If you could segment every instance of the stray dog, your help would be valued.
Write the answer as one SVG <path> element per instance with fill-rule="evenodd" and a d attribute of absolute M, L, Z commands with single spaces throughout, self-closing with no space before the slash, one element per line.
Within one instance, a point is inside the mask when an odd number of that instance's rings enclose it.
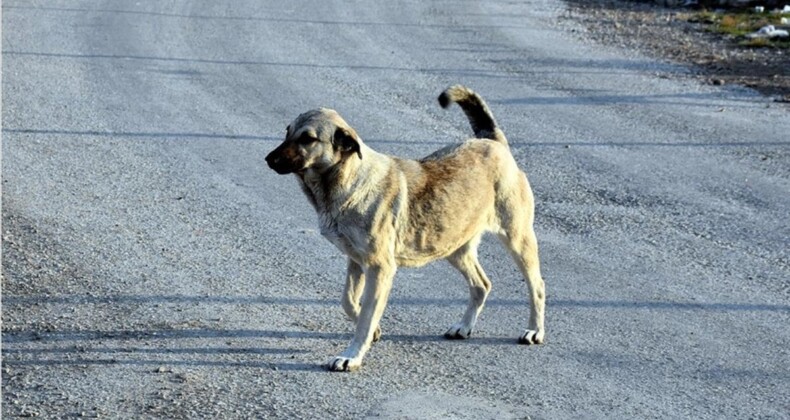
<path fill-rule="evenodd" d="M 522 344 L 542 344 L 545 336 L 544 322 L 545 290 L 539 267 L 538 246 L 533 228 L 534 198 L 525 174 L 519 169 L 510 151 L 507 140 L 483 99 L 467 87 L 456 85 L 445 90 L 438 98 L 442 108 L 457 102 L 469 119 L 476 138 L 448 146 L 418 161 L 401 159 L 378 153 L 365 145 L 352 127 L 334 110 L 322 108 L 303 113 L 288 126 L 285 141 L 266 157 L 267 164 L 279 174 L 295 173 L 305 194 L 317 212 L 322 235 L 349 257 L 342 308 L 356 325 L 354 338 L 344 352 L 329 362 L 331 371 L 351 371 L 359 368 L 372 343 L 380 337 L 379 321 L 385 308 L 397 266 L 417 267 L 444 258 L 463 275 L 469 285 L 470 299 L 464 317 L 443 334 L 447 339 L 464 339 L 470 337 L 491 288 L 491 283 L 478 262 L 477 248 L 484 232 L 494 232 L 508 248 L 528 283 L 531 310 L 528 329 L 517 341 Z"/>

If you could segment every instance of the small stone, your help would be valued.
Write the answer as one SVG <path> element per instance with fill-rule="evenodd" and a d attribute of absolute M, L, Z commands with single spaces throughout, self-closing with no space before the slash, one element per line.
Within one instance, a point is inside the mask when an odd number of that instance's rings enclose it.
<path fill-rule="evenodd" d="M 24 410 L 21 414 L 20 412 L 20 417 L 37 417 L 41 414 L 37 411 L 31 410 Z"/>

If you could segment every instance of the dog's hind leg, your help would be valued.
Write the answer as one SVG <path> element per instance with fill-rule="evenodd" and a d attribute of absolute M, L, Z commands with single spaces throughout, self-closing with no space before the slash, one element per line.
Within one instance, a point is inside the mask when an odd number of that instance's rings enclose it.
<path fill-rule="evenodd" d="M 346 283 L 341 304 L 343 309 L 351 321 L 356 325 L 360 311 L 360 298 L 365 285 L 365 276 L 362 267 L 356 262 L 349 258 L 347 268 Z M 373 339 L 374 342 L 379 341 L 381 334 L 381 329 L 377 326 Z"/>
<path fill-rule="evenodd" d="M 509 226 L 505 226 L 504 233 L 499 237 L 509 249 L 516 263 L 527 281 L 530 301 L 530 315 L 528 328 L 519 339 L 520 344 L 539 344 L 543 343 L 545 335 L 544 319 L 545 305 L 545 285 L 541 275 L 540 268 L 537 239 L 533 229 L 531 217 L 527 220 L 517 217 Z"/>
<path fill-rule="evenodd" d="M 477 247 L 481 238 L 478 236 L 447 258 L 448 262 L 461 272 L 461 273 L 468 282 L 470 297 L 467 309 L 461 321 L 451 326 L 444 334 L 445 338 L 452 339 L 464 339 L 470 336 L 476 324 L 478 317 L 484 306 L 485 301 L 491 289 L 491 283 L 479 263 L 477 256 Z"/>

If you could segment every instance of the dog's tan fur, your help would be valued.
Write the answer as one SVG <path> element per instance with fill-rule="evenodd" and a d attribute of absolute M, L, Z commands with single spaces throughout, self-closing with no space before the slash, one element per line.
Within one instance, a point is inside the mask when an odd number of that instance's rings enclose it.
<path fill-rule="evenodd" d="M 379 324 L 397 266 L 417 267 L 438 259 L 446 259 L 463 274 L 469 285 L 470 301 L 464 317 L 444 334 L 448 338 L 468 338 L 492 286 L 477 260 L 477 247 L 485 231 L 496 233 L 510 251 L 528 282 L 531 302 L 529 328 L 518 340 L 524 344 L 538 344 L 544 341 L 544 322 L 545 292 L 539 266 L 537 241 L 533 230 L 534 198 L 527 179 L 511 155 L 507 141 L 481 97 L 463 86 L 452 86 L 441 94 L 440 103 L 445 107 L 454 102 L 460 105 L 468 117 L 477 137 L 460 144 L 450 145 L 419 161 L 407 160 L 378 153 L 365 145 L 354 130 L 333 110 L 321 108 L 302 114 L 288 127 L 285 141 L 266 157 L 268 164 L 279 173 L 295 173 L 306 195 L 318 213 L 322 234 L 348 256 L 347 278 L 342 307 L 356 325 L 356 333 L 349 347 L 329 363 L 330 370 L 345 371 L 357 369 L 371 344 L 380 334 Z"/>

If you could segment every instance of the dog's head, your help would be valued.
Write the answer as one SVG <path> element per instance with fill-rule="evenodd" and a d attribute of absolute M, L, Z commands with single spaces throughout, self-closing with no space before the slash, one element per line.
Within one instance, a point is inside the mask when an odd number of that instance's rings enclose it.
<path fill-rule="evenodd" d="M 267 164 L 279 174 L 302 173 L 311 169 L 322 173 L 347 159 L 356 156 L 361 159 L 361 141 L 356 133 L 340 116 L 335 110 L 321 108 L 301 114 L 287 127 L 285 140 L 266 157 Z"/>

